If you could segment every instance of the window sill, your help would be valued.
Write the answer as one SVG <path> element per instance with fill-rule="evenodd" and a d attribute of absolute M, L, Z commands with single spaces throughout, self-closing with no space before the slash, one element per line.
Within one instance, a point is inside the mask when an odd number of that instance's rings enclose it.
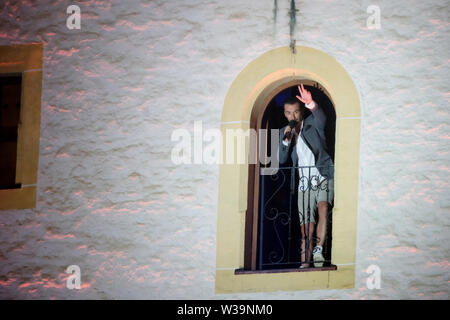
<path fill-rule="evenodd" d="M 273 269 L 267 270 L 245 270 L 241 268 L 242 269 L 235 269 L 234 273 L 235 275 L 250 274 L 257 274 L 274 273 L 278 273 L 297 272 L 301 272 L 328 271 L 332 271 L 337 270 L 337 266 L 335 265 L 331 265 L 329 266 L 321 267 L 317 267 L 301 268 L 303 269 L 297 268 Z"/>

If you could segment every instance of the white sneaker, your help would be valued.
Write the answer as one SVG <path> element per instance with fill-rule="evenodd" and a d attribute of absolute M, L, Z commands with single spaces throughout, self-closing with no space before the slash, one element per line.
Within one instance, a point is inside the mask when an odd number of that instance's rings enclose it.
<path fill-rule="evenodd" d="M 313 251 L 313 256 L 314 266 L 317 267 L 322 267 L 325 259 L 324 258 L 322 253 L 323 247 L 319 245 L 315 247 Z"/>

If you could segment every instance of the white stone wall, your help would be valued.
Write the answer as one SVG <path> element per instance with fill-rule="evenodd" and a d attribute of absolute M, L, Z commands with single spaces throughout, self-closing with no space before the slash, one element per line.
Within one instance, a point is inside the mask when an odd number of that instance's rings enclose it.
<path fill-rule="evenodd" d="M 72 1 L 5 1 L 0 3 L 0 45 L 44 41 L 44 56 L 41 131 L 36 209 L 0 211 L 0 298 L 45 299 L 130 299 L 232 299 L 449 299 L 449 214 L 450 210 L 449 115 L 449 1 L 297 1 L 297 44 L 319 49 L 336 58 L 353 78 L 360 95 L 362 114 L 356 281 L 355 289 L 214 295 L 218 178 L 217 165 L 174 165 L 170 160 L 172 131 L 177 128 L 193 129 L 194 120 L 202 120 L 204 128 L 219 128 L 223 101 L 231 82 L 248 63 L 273 48 L 289 45 L 289 1 L 278 0 L 277 20 L 274 24 L 274 1 L 266 0 Z M 72 263 L 81 267 L 82 290 L 67 290 L 65 269 Z M 381 268 L 381 290 L 367 290 L 365 269 L 373 263 Z M 76 3 L 82 10 L 80 31 L 66 28 L 66 7 Z M 379 5 L 381 12 L 381 30 L 367 30 L 368 5 Z"/>

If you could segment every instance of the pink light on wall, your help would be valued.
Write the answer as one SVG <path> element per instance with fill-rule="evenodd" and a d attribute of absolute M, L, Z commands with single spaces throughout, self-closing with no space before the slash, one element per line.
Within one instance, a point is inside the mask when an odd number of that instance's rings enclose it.
<path fill-rule="evenodd" d="M 45 239 L 53 239 L 60 240 L 68 238 L 75 238 L 75 235 L 71 234 L 62 234 L 54 233 L 49 230 L 49 232 L 48 230 L 45 236 Z"/>
<path fill-rule="evenodd" d="M 404 253 L 417 253 L 421 252 L 420 250 L 414 247 L 406 246 L 402 246 L 400 247 L 388 248 L 383 251 L 387 252 Z"/>
<path fill-rule="evenodd" d="M 64 50 L 62 49 L 57 51 L 56 54 L 62 56 L 71 56 L 75 53 L 79 52 L 79 49 L 72 48 L 69 50 Z"/>

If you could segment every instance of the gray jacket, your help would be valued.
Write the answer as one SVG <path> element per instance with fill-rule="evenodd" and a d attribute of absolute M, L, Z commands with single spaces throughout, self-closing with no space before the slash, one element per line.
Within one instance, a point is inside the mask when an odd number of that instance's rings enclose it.
<path fill-rule="evenodd" d="M 322 109 L 318 106 L 316 110 L 311 112 L 311 114 L 304 119 L 303 127 L 301 131 L 300 135 L 313 153 L 315 158 L 315 164 L 321 175 L 329 179 L 334 179 L 334 171 L 333 162 L 327 151 L 325 134 L 324 130 L 326 122 L 326 116 Z M 298 156 L 295 149 L 296 141 L 291 141 L 290 146 L 285 146 L 282 142 L 286 126 L 280 129 L 279 146 L 279 158 L 280 166 L 287 162 L 289 154 L 290 154 L 294 167 L 298 165 Z"/>

